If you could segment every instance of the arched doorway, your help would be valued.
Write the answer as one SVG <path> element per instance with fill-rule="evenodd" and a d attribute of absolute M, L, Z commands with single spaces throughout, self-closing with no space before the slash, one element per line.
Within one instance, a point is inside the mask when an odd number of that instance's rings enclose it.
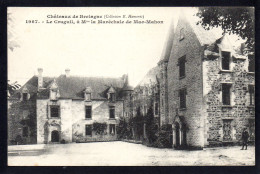
<path fill-rule="evenodd" d="M 51 132 L 51 142 L 59 142 L 59 132 L 56 130 L 55 130 Z"/>

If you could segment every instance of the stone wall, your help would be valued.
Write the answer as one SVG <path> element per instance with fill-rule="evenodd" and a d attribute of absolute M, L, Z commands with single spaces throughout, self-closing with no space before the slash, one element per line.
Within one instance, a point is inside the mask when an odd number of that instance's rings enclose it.
<path fill-rule="evenodd" d="M 31 100 L 26 101 L 14 100 L 8 100 L 8 144 L 14 144 L 10 141 L 14 142 L 17 138 L 19 135 L 22 139 L 21 143 L 24 144 L 32 144 L 36 143 L 36 105 L 35 101 Z M 23 136 L 23 129 L 24 127 L 28 127 L 28 135 L 27 137 Z"/>
<path fill-rule="evenodd" d="M 217 144 L 223 142 L 223 132 L 224 134 L 223 125 L 223 121 L 227 120 L 231 120 L 231 142 L 236 142 L 240 141 L 242 129 L 245 127 L 248 128 L 250 118 L 254 123 L 255 114 L 254 107 L 249 106 L 249 96 L 248 85 L 254 85 L 254 73 L 248 73 L 247 67 L 248 67 L 247 59 L 232 59 L 231 66 L 231 71 L 227 72 L 220 71 L 220 58 L 218 57 L 214 59 L 205 59 L 203 63 L 204 79 L 204 105 L 206 106 L 205 113 L 207 118 L 206 123 L 206 127 L 205 132 L 207 136 L 206 139 L 206 145 Z M 222 83 L 227 83 L 231 84 L 231 106 L 229 107 L 223 106 L 222 99 L 222 91 L 221 89 Z M 255 139 L 252 136 L 251 139 Z"/>
<path fill-rule="evenodd" d="M 168 65 L 168 92 L 169 124 L 173 124 L 173 130 L 175 126 L 176 115 L 183 116 L 184 119 L 182 124 L 186 124 L 187 129 L 186 134 L 187 145 L 189 146 L 204 147 L 204 117 L 202 111 L 202 90 L 203 86 L 202 79 L 202 48 L 199 41 L 193 31 L 191 27 L 185 19 L 180 19 L 176 28 L 174 36 L 172 49 Z M 178 59 L 186 55 L 185 70 L 185 77 L 181 79 L 179 77 L 179 72 Z M 186 109 L 180 109 L 179 89 L 186 88 Z M 180 40 L 180 30 L 183 29 L 184 33 L 184 38 Z M 173 138 L 173 144 L 176 145 L 176 140 L 177 139 Z M 176 134 L 175 130 L 172 134 Z"/>
<path fill-rule="evenodd" d="M 168 110 L 168 92 L 167 69 L 168 62 L 163 62 L 159 64 L 160 68 L 160 74 L 157 76 L 161 78 L 159 80 L 160 86 L 159 84 L 160 92 L 160 103 L 159 101 L 160 109 L 160 125 L 168 124 L 169 123 Z"/>
<path fill-rule="evenodd" d="M 56 130 L 60 132 L 60 140 L 64 140 L 68 142 L 76 141 L 78 135 L 82 134 L 83 138 L 86 138 L 85 133 L 85 125 L 93 124 L 95 122 L 103 123 L 104 121 L 107 125 L 112 124 L 118 124 L 119 117 L 123 116 L 123 101 L 118 101 L 114 103 L 111 103 L 107 101 L 96 101 L 86 102 L 82 100 L 74 100 L 68 99 L 66 100 L 59 100 L 55 102 L 47 100 L 37 100 L 37 116 L 38 114 L 37 123 L 37 143 L 47 143 L 51 142 L 51 131 Z M 50 118 L 50 105 L 56 105 L 60 106 L 60 118 Z M 92 106 L 92 119 L 86 119 L 85 117 L 85 106 Z M 109 106 L 115 106 L 115 119 L 109 119 Z M 98 140 L 98 136 L 94 132 L 92 137 L 88 137 L 87 140 L 88 141 Z M 107 135 L 104 139 L 111 140 L 116 140 L 116 135 L 111 136 Z M 107 128 L 107 132 L 109 132 L 109 125 Z"/>

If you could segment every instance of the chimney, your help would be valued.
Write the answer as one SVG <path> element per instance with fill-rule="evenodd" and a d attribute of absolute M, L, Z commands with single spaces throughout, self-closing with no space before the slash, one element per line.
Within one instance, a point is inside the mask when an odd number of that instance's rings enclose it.
<path fill-rule="evenodd" d="M 38 89 L 43 87 L 43 75 L 42 77 L 43 69 L 42 68 L 38 68 Z"/>
<path fill-rule="evenodd" d="M 68 68 L 65 69 L 66 77 L 70 77 L 70 69 Z"/>

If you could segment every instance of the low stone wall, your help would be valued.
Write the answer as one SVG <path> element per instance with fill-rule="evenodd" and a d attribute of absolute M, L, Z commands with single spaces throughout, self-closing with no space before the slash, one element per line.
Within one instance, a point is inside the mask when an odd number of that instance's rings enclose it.
<path fill-rule="evenodd" d="M 126 142 L 138 144 L 142 144 L 142 141 L 130 140 L 124 139 L 120 141 Z"/>
<path fill-rule="evenodd" d="M 77 143 L 92 142 L 103 142 L 112 141 L 116 141 L 119 139 L 116 137 L 85 137 L 87 138 L 82 138 L 78 140 L 76 140 Z"/>

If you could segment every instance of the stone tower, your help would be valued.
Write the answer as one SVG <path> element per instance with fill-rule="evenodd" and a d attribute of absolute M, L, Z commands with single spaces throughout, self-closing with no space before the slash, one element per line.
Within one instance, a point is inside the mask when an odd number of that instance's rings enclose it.
<path fill-rule="evenodd" d="M 167 71 L 169 56 L 170 58 L 173 42 L 174 29 L 174 25 L 173 21 L 172 21 L 167 37 L 161 57 L 160 61 L 158 63 L 159 69 L 160 67 L 160 72 L 158 76 L 159 82 L 160 100 L 160 125 L 169 124 L 168 103 L 168 82 Z"/>
<path fill-rule="evenodd" d="M 129 85 L 129 80 L 128 75 L 124 75 L 124 78 L 123 76 L 125 83 L 124 81 L 124 85 L 122 91 L 122 95 L 124 102 L 124 117 L 127 121 L 133 114 L 133 110 L 132 97 L 133 87 Z"/>

